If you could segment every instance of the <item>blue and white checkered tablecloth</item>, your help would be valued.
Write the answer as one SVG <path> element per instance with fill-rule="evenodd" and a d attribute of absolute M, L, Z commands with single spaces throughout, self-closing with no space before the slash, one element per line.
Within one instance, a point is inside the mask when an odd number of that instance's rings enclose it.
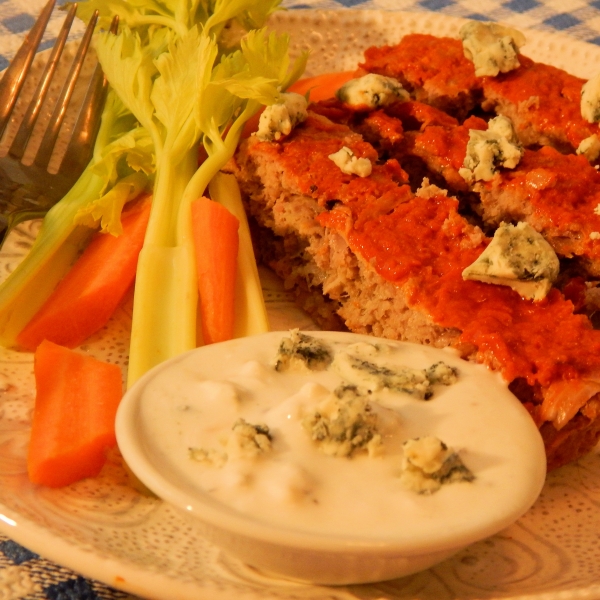
<path fill-rule="evenodd" d="M 301 8 L 338 9 L 342 8 L 369 9 L 420 12 L 433 12 L 456 17 L 500 22 L 524 29 L 528 28 L 551 32 L 559 32 L 587 42 L 600 45 L 600 0 L 366 0 L 283 0 L 283 5 L 292 9 Z M 23 37 L 32 25 L 45 0 L 0 0 L 0 70 L 5 68 L 19 45 Z M 53 37 L 59 29 L 63 16 L 56 10 L 41 48 L 51 47 Z M 75 34 L 83 28 L 74 26 Z M 59 6 L 67 0 L 58 0 Z"/>
<path fill-rule="evenodd" d="M 497 21 L 518 27 L 565 34 L 582 41 L 600 45 L 600 0 L 367 0 L 284 0 L 283 5 L 291 9 L 307 8 L 330 9 L 354 8 L 362 9 L 398 10 L 416 12 L 433 12 L 451 16 L 490 21 Z M 115 600 L 130 598 L 127 594 L 91 580 L 44 559 L 0 534 L 0 600 L 94 600 L 98 599 Z M 0 0 L 0 69 L 5 69 L 44 4 L 46 0 Z M 41 47 L 50 47 L 64 17 L 56 10 Z M 75 36 L 82 31 L 82 27 L 77 25 L 74 29 Z M 58 4 L 63 4 L 65 0 L 59 0 Z"/>

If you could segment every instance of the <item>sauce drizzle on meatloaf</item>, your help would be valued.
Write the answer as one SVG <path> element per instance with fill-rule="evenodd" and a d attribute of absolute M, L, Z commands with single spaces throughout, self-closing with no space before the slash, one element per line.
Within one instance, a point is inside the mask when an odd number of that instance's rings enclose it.
<path fill-rule="evenodd" d="M 585 81 L 553 66 L 538 63 L 521 54 L 517 55 L 521 67 L 506 73 L 501 73 L 495 77 L 476 77 L 473 63 L 465 57 L 461 40 L 421 34 L 406 35 L 396 46 L 373 47 L 366 50 L 365 59 L 360 65 L 361 72 L 372 72 L 399 79 L 417 100 L 430 104 L 463 118 L 478 104 L 486 111 L 494 111 L 511 119 L 523 144 L 528 145 L 538 144 L 552 145 L 563 151 L 574 151 L 584 139 L 598 132 L 598 123 L 589 123 L 582 117 L 580 108 L 581 90 Z"/>

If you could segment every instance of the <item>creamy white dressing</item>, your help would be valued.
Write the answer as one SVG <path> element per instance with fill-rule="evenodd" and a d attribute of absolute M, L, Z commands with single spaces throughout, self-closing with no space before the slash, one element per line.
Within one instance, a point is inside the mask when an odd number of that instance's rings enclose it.
<path fill-rule="evenodd" d="M 214 352 L 191 353 L 159 370 L 140 392 L 138 426 L 152 463 L 173 482 L 199 497 L 205 492 L 234 509 L 268 523 L 306 532 L 366 537 L 426 536 L 442 527 L 450 532 L 469 526 L 492 507 L 502 507 L 501 513 L 522 505 L 524 495 L 538 494 L 544 474 L 544 454 L 540 436 L 527 413 L 502 382 L 482 367 L 464 362 L 452 353 L 414 345 L 378 341 L 375 356 L 363 342 L 353 350 L 349 342 L 374 340 L 365 336 L 331 333 L 321 334 L 337 353 L 349 350 L 380 364 L 425 369 L 442 360 L 458 370 L 458 381 L 451 385 L 435 384 L 429 401 L 383 387 L 368 394 L 382 440 L 382 451 L 369 455 L 366 450 L 354 452 L 350 457 L 330 456 L 321 451 L 302 425 L 302 417 L 331 394 L 344 380 L 333 370 L 310 372 L 278 372 L 273 368 L 277 349 L 284 333 L 272 333 L 251 344 L 247 339 L 214 346 Z M 434 435 L 457 452 L 476 478 L 471 482 L 449 483 L 430 496 L 420 495 L 401 485 L 402 445 L 409 439 Z M 247 423 L 268 425 L 272 449 L 254 458 L 239 454 L 220 465 L 190 458 L 190 448 L 225 453 L 233 424 L 242 417 Z"/>

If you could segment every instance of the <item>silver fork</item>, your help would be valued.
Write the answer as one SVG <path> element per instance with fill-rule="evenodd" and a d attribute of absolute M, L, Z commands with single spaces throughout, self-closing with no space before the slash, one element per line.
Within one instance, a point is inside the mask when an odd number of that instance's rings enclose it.
<path fill-rule="evenodd" d="M 0 248 L 9 230 L 20 222 L 42 216 L 71 188 L 90 160 L 98 130 L 106 94 L 107 82 L 97 62 L 64 154 L 57 171 L 52 173 L 48 170 L 62 125 L 88 50 L 98 17 L 97 11 L 88 24 L 35 156 L 25 164 L 23 160 L 37 120 L 52 82 L 76 12 L 77 4 L 73 4 L 68 12 L 32 98 L 6 155 L 0 157 Z M 23 86 L 28 77 L 37 50 L 54 8 L 55 0 L 49 0 L 0 81 L 0 137 L 5 133 Z M 118 23 L 114 20 L 110 31 L 116 31 Z"/>

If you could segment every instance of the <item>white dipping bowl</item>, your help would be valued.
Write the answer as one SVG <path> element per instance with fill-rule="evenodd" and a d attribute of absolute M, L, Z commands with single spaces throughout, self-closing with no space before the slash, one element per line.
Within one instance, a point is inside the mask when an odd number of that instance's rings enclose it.
<path fill-rule="evenodd" d="M 305 497 L 290 499 L 279 492 L 253 490 L 252 484 L 227 480 L 225 487 L 230 497 L 224 500 L 204 489 L 215 487 L 210 479 L 224 467 L 210 466 L 191 460 L 188 447 L 205 443 L 198 436 L 202 425 L 222 418 L 232 424 L 237 403 L 244 411 L 256 403 L 273 435 L 273 453 L 280 433 L 293 421 L 294 404 L 289 398 L 311 380 L 333 391 L 338 376 L 327 372 L 298 374 L 277 373 L 273 367 L 279 343 L 290 332 L 276 332 L 202 347 L 168 361 L 147 372 L 126 394 L 117 413 L 116 430 L 119 447 L 128 466 L 151 491 L 202 525 L 202 534 L 231 555 L 262 572 L 295 580 L 321 584 L 349 584 L 373 582 L 404 576 L 429 568 L 470 544 L 496 533 L 513 523 L 533 505 L 545 481 L 546 465 L 543 442 L 533 420 L 498 375 L 481 366 L 463 361 L 453 352 L 347 333 L 308 332 L 340 350 L 359 341 L 390 349 L 380 359 L 420 369 L 441 361 L 458 369 L 458 382 L 448 386 L 435 385 L 435 395 L 427 401 L 396 392 L 387 394 L 397 412 L 398 431 L 382 436 L 392 449 L 379 456 L 330 457 L 318 451 L 308 435 L 298 443 L 313 458 L 318 454 L 325 461 L 307 481 L 316 482 Z M 448 483 L 429 496 L 403 488 L 397 475 L 400 469 L 402 440 L 434 435 L 456 451 L 475 476 L 475 481 Z M 205 381 L 232 380 L 241 398 L 212 401 L 212 410 L 199 405 Z M 269 424 L 269 410 L 260 404 L 266 392 L 273 393 L 287 416 L 282 426 Z M 267 373 L 255 398 L 243 390 L 256 372 Z M 327 510 L 319 494 L 330 486 L 329 497 L 339 504 Z M 202 474 L 208 472 L 210 484 L 202 484 Z M 382 491 L 376 491 L 382 477 L 385 481 Z M 250 507 L 252 496 L 258 506 Z"/>

